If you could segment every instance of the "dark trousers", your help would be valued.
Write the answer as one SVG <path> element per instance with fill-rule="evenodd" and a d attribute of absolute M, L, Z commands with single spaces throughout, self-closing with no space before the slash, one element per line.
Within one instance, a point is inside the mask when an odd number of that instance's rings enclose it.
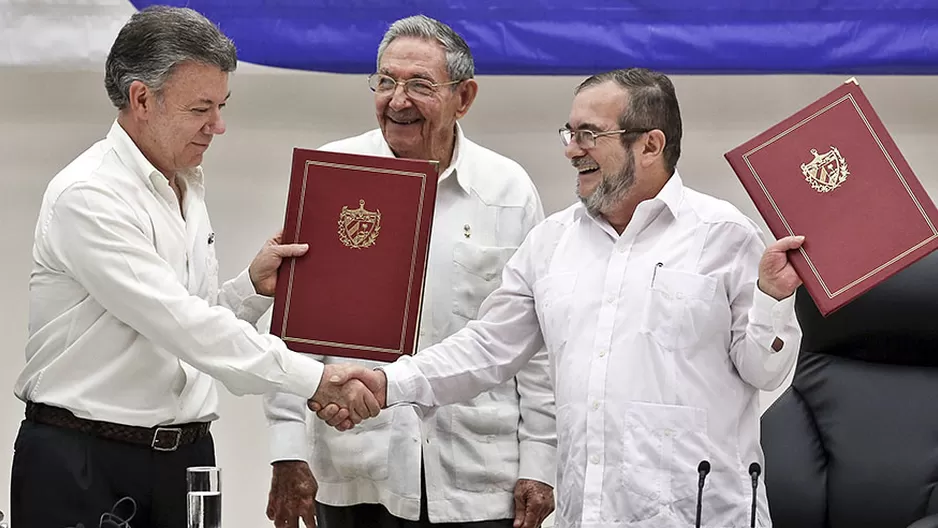
<path fill-rule="evenodd" d="M 193 466 L 211 466 L 215 464 L 214 445 L 211 434 L 171 452 L 154 451 L 150 448 L 103 439 L 77 431 L 24 420 L 21 425 L 16 441 L 11 474 L 11 499 L 10 526 L 29 528 L 93 528 L 121 525 L 119 520 L 116 524 L 101 523 L 102 516 L 112 511 L 134 528 L 184 528 L 187 524 L 187 496 L 186 468 Z"/>
<path fill-rule="evenodd" d="M 477 528 L 512 528 L 514 518 L 476 522 L 432 524 L 428 518 L 425 475 L 421 467 L 421 512 L 419 521 L 412 521 L 395 517 L 382 504 L 362 504 L 339 507 L 326 505 L 316 502 L 318 528 Z"/>

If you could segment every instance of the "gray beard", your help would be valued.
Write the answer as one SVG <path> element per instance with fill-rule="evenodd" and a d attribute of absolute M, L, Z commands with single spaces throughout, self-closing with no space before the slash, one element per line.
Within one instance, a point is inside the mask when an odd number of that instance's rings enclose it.
<path fill-rule="evenodd" d="M 593 193 L 586 198 L 578 194 L 581 201 L 592 216 L 598 216 L 604 212 L 610 210 L 625 195 L 635 182 L 634 156 L 630 149 L 626 166 L 616 174 L 609 178 L 603 177 Z"/>

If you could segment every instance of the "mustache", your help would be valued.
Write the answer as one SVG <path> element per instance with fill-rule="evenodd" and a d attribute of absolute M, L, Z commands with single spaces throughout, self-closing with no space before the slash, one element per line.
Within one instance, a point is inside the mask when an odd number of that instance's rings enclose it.
<path fill-rule="evenodd" d="M 591 158 L 584 156 L 585 157 L 576 158 L 570 161 L 574 168 L 578 169 L 590 166 L 595 167 L 599 165 Z"/>

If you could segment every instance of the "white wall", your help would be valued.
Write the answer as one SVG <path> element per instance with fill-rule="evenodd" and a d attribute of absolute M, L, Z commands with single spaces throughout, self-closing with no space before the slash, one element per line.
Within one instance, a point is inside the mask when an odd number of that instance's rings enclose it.
<path fill-rule="evenodd" d="M 233 95 L 227 111 L 229 133 L 216 140 L 205 159 L 210 208 L 217 234 L 222 277 L 231 277 L 249 262 L 262 242 L 281 225 L 293 146 L 314 148 L 327 141 L 358 133 L 374 126 L 373 108 L 364 77 L 285 72 L 245 67 L 232 80 Z M 43 187 L 60 168 L 107 131 L 114 114 L 107 101 L 99 73 L 0 69 L 0 248 L 0 288 L 6 299 L 0 310 L 0 418 L 0 511 L 9 509 L 9 473 L 13 441 L 24 407 L 11 393 L 13 383 L 22 365 L 27 322 L 27 286 L 33 225 Z M 728 199 L 761 223 L 745 192 L 723 159 L 722 154 L 843 82 L 843 76 L 678 77 L 674 78 L 684 117 L 685 137 L 679 170 L 689 186 Z M 573 202 L 574 176 L 562 152 L 556 131 L 567 119 L 572 90 L 581 77 L 484 77 L 477 101 L 463 124 L 472 139 L 516 159 L 530 171 L 550 213 Z M 222 418 L 214 428 L 220 465 L 224 468 L 225 516 L 227 528 L 253 528 L 269 525 L 264 514 L 269 476 L 264 422 L 258 397 L 237 398 L 222 392 Z M 933 197 L 938 189 L 938 159 L 935 155 L 938 77 L 863 78 L 859 80 L 915 171 Z M 776 394 L 765 394 L 766 405 Z"/>

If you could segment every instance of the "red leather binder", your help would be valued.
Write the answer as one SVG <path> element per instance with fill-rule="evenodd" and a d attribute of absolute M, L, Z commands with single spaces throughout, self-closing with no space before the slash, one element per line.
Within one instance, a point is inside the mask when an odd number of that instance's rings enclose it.
<path fill-rule="evenodd" d="M 805 235 L 804 246 L 790 255 L 791 261 L 820 312 L 826 316 L 929 253 L 938 247 L 938 212 L 856 81 L 852 79 L 774 126 L 724 155 L 775 237 Z"/>
<path fill-rule="evenodd" d="M 308 243 L 310 248 L 304 256 L 286 261 L 281 265 L 271 320 L 271 333 L 281 338 L 292 351 L 390 362 L 415 351 L 438 178 L 438 162 L 298 149 L 294 149 L 283 235 L 283 243 Z"/>

